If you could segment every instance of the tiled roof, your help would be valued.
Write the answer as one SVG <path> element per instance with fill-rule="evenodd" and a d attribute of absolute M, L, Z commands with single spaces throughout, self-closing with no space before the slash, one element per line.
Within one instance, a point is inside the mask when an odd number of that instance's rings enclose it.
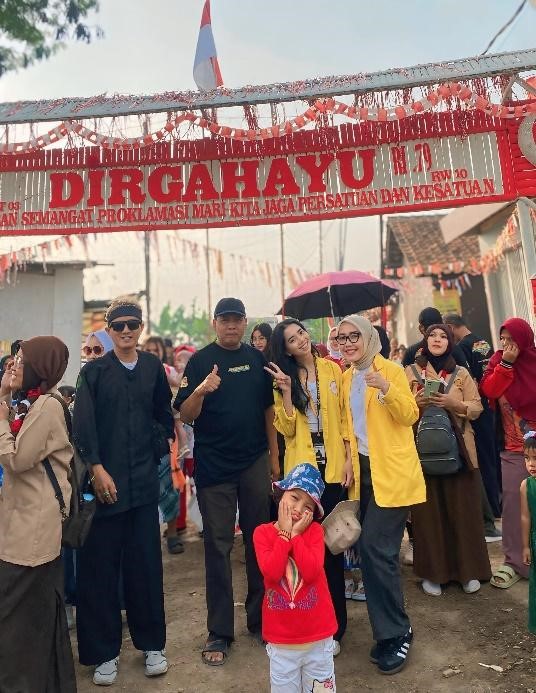
<path fill-rule="evenodd" d="M 439 222 L 446 215 L 438 214 L 427 215 L 390 216 L 387 220 L 387 250 L 386 265 L 392 267 L 401 266 L 402 261 L 401 253 L 409 266 L 420 265 L 424 267 L 438 263 L 444 266 L 458 261 L 468 265 L 471 260 L 481 258 L 477 234 L 468 234 L 453 240 L 450 244 L 445 243 Z"/>

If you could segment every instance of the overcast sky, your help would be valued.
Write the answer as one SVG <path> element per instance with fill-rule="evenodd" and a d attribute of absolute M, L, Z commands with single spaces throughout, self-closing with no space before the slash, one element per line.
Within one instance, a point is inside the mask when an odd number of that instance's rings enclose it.
<path fill-rule="evenodd" d="M 212 0 L 212 25 L 224 82 L 229 87 L 285 81 L 332 74 L 352 74 L 471 56 L 481 53 L 491 38 L 519 4 L 519 0 L 373 0 L 269 0 Z M 194 88 L 192 68 L 203 0 L 100 0 L 100 13 L 90 21 L 102 27 L 105 37 L 91 45 L 71 44 L 48 61 L 0 79 L 0 99 L 4 101 L 120 93 L 143 93 Z M 155 277 L 154 293 L 160 306 L 167 301 L 189 304 L 196 295 L 201 306 L 206 304 L 205 282 L 190 268 L 178 267 L 163 258 Z M 223 249 L 277 262 L 279 229 L 263 227 L 249 230 L 233 229 L 213 231 L 213 243 Z M 378 271 L 378 220 L 373 217 L 350 221 L 345 267 Z M 115 292 L 143 287 L 142 257 L 138 248 L 130 251 L 133 255 L 127 278 L 121 268 L 90 271 L 86 282 L 87 298 L 103 298 Z M 317 224 L 287 225 L 286 230 L 288 264 L 314 270 L 319 266 L 316 250 Z M 536 9 L 529 3 L 515 23 L 494 45 L 492 52 L 511 51 L 535 47 Z M 240 277 L 230 277 L 219 290 L 240 293 L 248 300 L 251 314 L 270 314 L 279 300 L 267 295 L 265 284 L 239 283 Z M 324 268 L 334 268 L 338 222 L 326 222 Z M 203 243 L 205 231 L 182 231 L 181 235 Z"/>

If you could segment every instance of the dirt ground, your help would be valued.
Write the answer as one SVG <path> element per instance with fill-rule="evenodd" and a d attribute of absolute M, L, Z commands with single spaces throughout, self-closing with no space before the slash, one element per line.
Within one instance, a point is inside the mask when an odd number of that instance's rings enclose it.
<path fill-rule="evenodd" d="M 336 666 L 337 690 L 341 693 L 372 691 L 411 693 L 446 692 L 483 693 L 536 693 L 536 637 L 529 634 L 526 627 L 528 582 L 522 581 L 508 590 L 500 590 L 485 584 L 477 595 L 465 595 L 457 584 L 449 587 L 440 599 L 424 595 L 410 567 L 403 568 L 407 606 L 412 621 L 415 637 L 408 664 L 402 672 L 392 677 L 381 676 L 368 660 L 371 638 L 365 603 L 348 602 L 348 628 Z M 244 611 L 245 583 L 242 539 L 237 537 L 232 555 L 236 606 L 236 639 L 224 667 L 211 668 L 201 662 L 200 651 L 206 636 L 206 620 L 204 586 L 203 546 L 194 530 L 188 530 L 185 554 L 174 556 L 164 553 L 165 587 L 167 626 L 167 655 L 170 666 L 168 675 L 150 680 L 144 677 L 143 656 L 133 648 L 126 625 L 117 681 L 113 690 L 135 693 L 269 693 L 268 660 L 264 649 L 247 634 Z M 91 682 L 92 669 L 78 666 L 79 693 L 88 693 L 98 690 Z M 498 565 L 501 558 L 501 543 L 489 545 L 492 564 Z M 502 667 L 502 673 L 480 666 L 480 663 Z"/>

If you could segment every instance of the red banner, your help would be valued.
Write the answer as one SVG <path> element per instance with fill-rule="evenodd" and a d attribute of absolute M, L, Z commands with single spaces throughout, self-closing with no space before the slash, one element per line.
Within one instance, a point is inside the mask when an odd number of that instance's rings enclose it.
<path fill-rule="evenodd" d="M 536 167 L 524 155 L 533 143 L 518 142 L 519 119 L 507 123 L 480 113 L 463 112 L 417 115 L 401 123 L 369 123 L 302 132 L 263 142 L 232 142 L 213 139 L 168 142 L 129 151 L 84 147 L 77 149 L 50 149 L 24 154 L 0 156 L 0 232 L 4 235 L 60 234 L 149 229 L 214 227 L 282 223 L 433 209 L 461 205 L 512 200 L 521 195 L 536 195 Z"/>

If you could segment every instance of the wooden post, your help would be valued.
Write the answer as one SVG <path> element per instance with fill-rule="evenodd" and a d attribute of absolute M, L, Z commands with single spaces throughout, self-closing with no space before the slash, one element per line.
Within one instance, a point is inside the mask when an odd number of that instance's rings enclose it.
<path fill-rule="evenodd" d="M 206 247 L 205 251 L 206 259 L 207 281 L 207 298 L 208 310 L 209 322 L 212 315 L 212 307 L 211 284 L 211 279 L 210 256 L 210 244 L 209 233 L 210 229 L 206 227 Z"/>
<path fill-rule="evenodd" d="M 280 224 L 280 251 L 281 273 L 280 281 L 281 293 L 281 298 L 283 313 L 282 317 L 285 317 L 284 313 L 285 293 L 285 259 L 284 236 L 284 229 L 283 224 Z"/>
<path fill-rule="evenodd" d="M 145 290 L 146 306 L 147 332 L 152 333 L 151 318 L 151 281 L 150 258 L 150 240 L 149 231 L 144 231 L 144 250 L 145 272 Z"/>

